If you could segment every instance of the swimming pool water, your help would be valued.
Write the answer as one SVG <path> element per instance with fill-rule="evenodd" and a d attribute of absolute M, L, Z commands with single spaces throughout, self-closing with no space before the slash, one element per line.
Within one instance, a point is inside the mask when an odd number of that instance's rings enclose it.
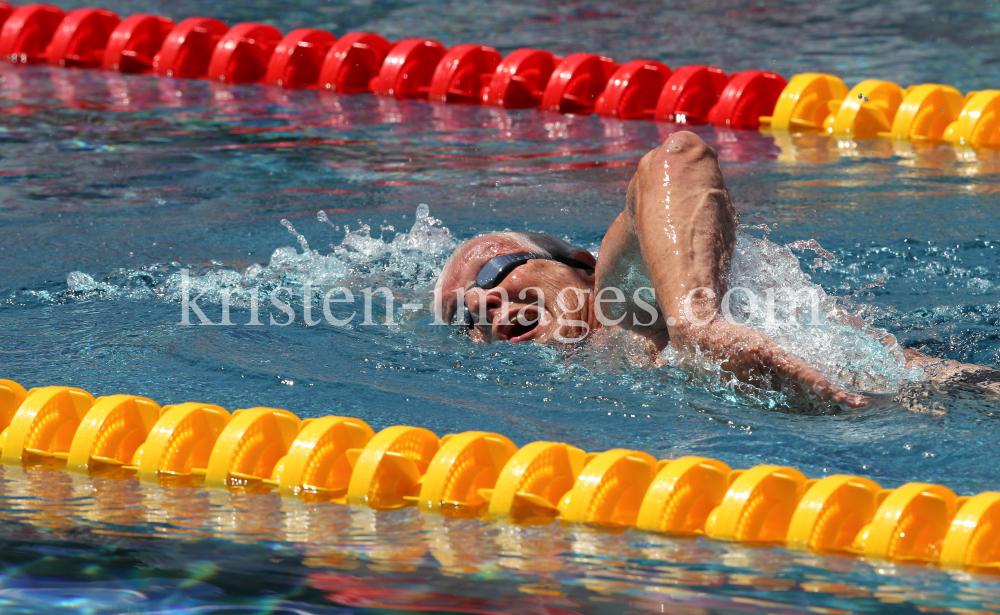
<path fill-rule="evenodd" d="M 855 411 L 806 410 L 720 393 L 680 369 L 637 370 L 619 353 L 598 349 L 568 353 L 534 346 L 478 346 L 430 325 L 427 312 L 396 309 L 399 326 L 305 327 L 300 320 L 289 326 L 246 327 L 250 311 L 234 303 L 231 327 L 182 326 L 176 283 L 183 268 L 208 288 L 269 289 L 310 279 L 357 288 L 386 284 L 403 300 L 423 301 L 451 241 L 505 228 L 549 232 L 594 250 L 620 207 L 637 158 L 677 129 L 671 125 L 295 92 L 35 67 L 0 67 L 0 376 L 31 386 L 73 384 L 98 395 L 127 392 L 168 404 L 197 400 L 234 408 L 262 405 L 288 409 L 303 417 L 339 414 L 361 417 L 376 428 L 409 423 L 443 434 L 477 429 L 503 433 L 518 443 L 559 439 L 593 452 L 623 446 L 667 458 L 691 453 L 718 458 L 737 468 L 769 462 L 799 468 L 811 477 L 846 472 L 870 477 L 889 488 L 913 480 L 939 482 L 964 495 L 998 488 L 1000 473 L 992 459 L 1000 440 L 1000 403 L 988 390 L 917 383 Z M 427 517 L 411 510 L 381 513 L 252 493 L 235 494 L 4 467 L 0 493 L 0 604 L 5 612 L 364 613 L 423 608 L 466 613 L 801 612 L 813 606 L 831 611 L 1000 610 L 1000 585 L 994 577 L 698 540 L 555 526 L 520 528 Z M 770 239 L 780 244 L 813 238 L 837 257 L 828 269 L 813 266 L 813 253 L 800 251 L 804 271 L 833 296 L 861 291 L 866 316 L 910 347 L 938 356 L 996 366 L 1000 361 L 998 153 L 874 141 L 844 147 L 821 136 L 782 136 L 696 128 L 719 151 L 728 184 L 744 222 L 771 225 Z M 711 63 L 729 70 L 830 71 L 852 84 L 863 78 L 949 83 L 965 90 L 996 86 L 992 37 L 1000 16 L 978 3 L 698 5 L 414 3 L 163 3 L 107 2 L 112 10 L 269 21 L 285 31 L 300 25 L 437 37 L 447 45 L 474 40 L 508 51 L 526 44 L 559 52 L 598 51 L 622 60 L 645 55 L 671 64 Z M 422 204 L 440 221 L 434 241 L 406 241 Z M 310 257 L 281 221 L 286 219 L 320 256 Z M 209 292 L 200 304 L 217 323 L 221 307 Z"/>

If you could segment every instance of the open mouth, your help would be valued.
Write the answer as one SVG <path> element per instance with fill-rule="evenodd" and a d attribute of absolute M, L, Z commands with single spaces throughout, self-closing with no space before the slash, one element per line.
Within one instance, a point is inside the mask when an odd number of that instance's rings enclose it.
<path fill-rule="evenodd" d="M 494 335 L 497 340 L 515 343 L 529 340 L 535 336 L 541 319 L 541 312 L 536 305 L 509 309 L 504 319 L 494 320 Z"/>

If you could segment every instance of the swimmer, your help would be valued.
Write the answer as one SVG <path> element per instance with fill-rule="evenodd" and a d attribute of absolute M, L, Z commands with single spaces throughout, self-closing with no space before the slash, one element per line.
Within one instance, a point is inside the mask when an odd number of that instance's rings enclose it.
<path fill-rule="evenodd" d="M 629 185 L 625 206 L 603 238 L 598 258 L 560 239 L 540 233 L 501 232 L 478 237 L 460 245 L 445 264 L 435 290 L 436 310 L 446 322 L 466 322 L 472 339 L 478 342 L 500 341 L 550 343 L 577 341 L 605 328 L 623 329 L 641 340 L 651 354 L 658 354 L 668 346 L 690 355 L 698 349 L 740 380 L 759 386 L 811 394 L 823 401 L 850 407 L 864 406 L 866 398 L 833 385 L 826 377 L 766 335 L 724 317 L 721 312 L 739 221 L 720 169 L 716 152 L 692 132 L 678 132 L 642 158 Z M 933 359 L 912 350 L 904 350 L 907 365 L 933 367 L 931 373 L 944 380 L 969 372 L 995 372 L 986 368 Z M 645 301 L 637 291 L 645 286 L 655 290 L 655 305 Z"/>

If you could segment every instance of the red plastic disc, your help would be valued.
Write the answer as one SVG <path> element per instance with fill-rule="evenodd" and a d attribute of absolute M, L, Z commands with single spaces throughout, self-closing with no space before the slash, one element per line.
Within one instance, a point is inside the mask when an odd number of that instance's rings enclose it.
<path fill-rule="evenodd" d="M 554 70 L 545 89 L 541 105 L 543 110 L 565 113 L 591 113 L 598 96 L 602 93 L 611 76 L 618 66 L 614 61 L 607 57 L 585 53 L 576 53 L 568 56 Z"/>
<path fill-rule="evenodd" d="M 428 97 L 431 80 L 438 64 L 446 53 L 446 48 L 440 43 L 432 39 L 409 38 L 397 42 L 390 50 L 383 63 L 378 75 L 371 82 L 371 90 L 377 95 L 403 99 Z"/>
<path fill-rule="evenodd" d="M 658 62 L 645 60 L 634 60 L 620 66 L 610 78 L 604 90 L 595 102 L 594 109 L 599 115 L 629 119 L 652 117 L 657 100 L 664 85 L 671 75 L 670 67 Z"/>
<path fill-rule="evenodd" d="M 787 83 L 785 79 L 776 73 L 768 71 L 751 70 L 732 75 L 718 101 L 708 113 L 707 120 L 714 125 L 740 129 L 757 129 L 760 124 L 759 117 L 772 115 L 775 105 Z"/>
<path fill-rule="evenodd" d="M 356 32 L 344 35 L 329 50 L 321 68 L 318 83 L 318 88 L 343 93 L 356 93 L 370 91 L 370 82 L 376 77 L 391 46 L 386 39 L 376 34 Z"/>
<path fill-rule="evenodd" d="M 270 25 L 248 22 L 238 24 L 228 31 L 217 44 L 208 67 L 207 76 L 208 80 L 230 83 L 252 83 L 261 81 L 266 75 L 269 61 L 276 47 L 283 37 L 278 29 Z"/>
<path fill-rule="evenodd" d="M 101 65 L 110 36 L 121 21 L 117 15 L 109 10 L 101 9 L 82 8 L 69 12 L 58 27 L 46 51 L 48 63 L 59 66 L 93 68 Z"/>
<path fill-rule="evenodd" d="M 206 75 L 211 57 L 217 43 L 229 28 L 224 22 L 210 18 L 192 17 L 184 20 L 175 26 L 167 35 L 160 50 L 153 59 L 153 69 L 157 74 L 179 78 L 200 78 Z"/>
<path fill-rule="evenodd" d="M 462 102 L 478 104 L 482 101 L 481 93 L 485 82 L 489 82 L 502 59 L 498 51 L 491 47 L 472 44 L 464 44 L 451 47 L 438 64 L 432 78 L 429 93 L 429 100 L 440 102 Z"/>
<path fill-rule="evenodd" d="M 729 79 L 722 70 L 711 66 L 690 65 L 679 67 L 667 81 L 657 102 L 653 119 L 680 124 L 698 124 L 706 122 L 709 110 L 716 104 Z"/>
<path fill-rule="evenodd" d="M 2 24 L 6 22 L 7 18 L 10 16 L 13 11 L 13 7 L 9 4 L 5 2 L 0 2 L 0 27 L 2 27 Z"/>
<path fill-rule="evenodd" d="M 128 17 L 119 23 L 110 36 L 104 54 L 102 65 L 103 69 L 128 73 L 142 73 L 152 70 L 154 57 L 162 45 L 167 35 L 175 25 L 172 19 L 155 15 L 137 14 Z"/>
<path fill-rule="evenodd" d="M 545 88 L 554 69 L 560 59 L 548 52 L 529 48 L 522 48 L 512 52 L 498 65 L 488 84 L 482 89 L 482 99 L 484 104 L 508 108 L 528 108 L 538 106 L 541 102 Z"/>
<path fill-rule="evenodd" d="M 64 12 L 57 7 L 43 4 L 30 4 L 15 8 L 0 29 L 0 56 L 14 63 L 42 63 L 47 61 L 45 51 L 55 32 L 65 16 Z"/>
<path fill-rule="evenodd" d="M 337 39 L 327 31 L 309 28 L 301 28 L 289 32 L 276 46 L 269 62 L 264 82 L 269 85 L 287 88 L 300 88 L 315 87 L 319 79 L 321 67 L 328 52 Z"/>

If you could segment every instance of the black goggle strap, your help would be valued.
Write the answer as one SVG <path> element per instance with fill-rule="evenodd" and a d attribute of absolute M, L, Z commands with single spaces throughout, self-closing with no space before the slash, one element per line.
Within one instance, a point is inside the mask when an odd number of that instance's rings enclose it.
<path fill-rule="evenodd" d="M 548 256 L 526 253 L 517 253 L 498 256 L 493 258 L 484 265 L 477 276 L 476 282 L 471 288 L 482 288 L 487 290 L 496 286 L 515 268 L 531 260 L 549 260 L 561 263 L 570 267 L 582 269 L 591 274 L 594 272 L 594 267 L 575 259 L 561 256 Z"/>
<path fill-rule="evenodd" d="M 494 287 L 502 281 L 512 270 L 530 260 L 540 258 L 536 255 L 527 253 L 520 253 L 516 254 L 508 254 L 495 257 L 486 262 L 477 276 L 476 283 L 470 288 L 478 288 L 489 289 Z"/>

